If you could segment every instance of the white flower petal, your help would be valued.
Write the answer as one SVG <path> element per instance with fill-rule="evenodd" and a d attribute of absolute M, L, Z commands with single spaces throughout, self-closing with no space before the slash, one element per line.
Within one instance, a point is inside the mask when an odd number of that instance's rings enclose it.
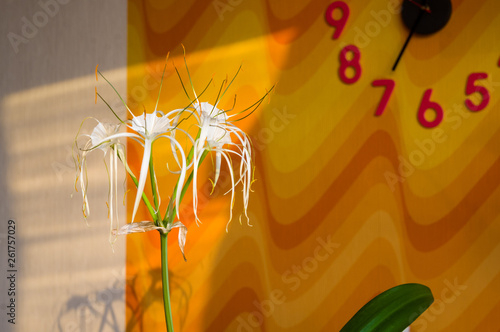
<path fill-rule="evenodd" d="M 129 134 L 119 134 L 120 124 L 110 124 L 97 121 L 97 125 L 93 129 L 92 133 L 89 135 L 84 134 L 77 136 L 75 143 L 78 149 L 78 139 L 83 137 L 87 138 L 84 148 L 78 151 L 79 155 L 78 161 L 79 175 L 83 198 L 83 208 L 84 216 L 87 217 L 90 213 L 89 203 L 87 195 L 88 181 L 86 171 L 87 158 L 89 153 L 97 149 L 103 150 L 105 156 L 110 149 L 109 166 L 105 162 L 108 173 L 109 188 L 108 195 L 108 207 L 110 223 L 110 235 L 109 240 L 112 245 L 115 240 L 115 233 L 119 223 L 117 211 L 117 172 L 119 154 L 124 161 L 124 153 L 119 138 L 129 136 Z"/>
<path fill-rule="evenodd" d="M 162 233 L 166 233 L 166 229 L 162 227 L 156 226 L 153 222 L 149 221 L 143 221 L 139 222 L 134 222 L 127 224 L 123 226 L 117 231 L 117 235 L 124 235 L 134 233 L 145 232 L 155 230 L 160 230 Z"/>
<path fill-rule="evenodd" d="M 140 170 L 140 173 L 137 188 L 137 192 L 134 205 L 132 217 L 132 222 L 134 221 L 142 196 L 147 178 L 147 174 L 149 169 L 149 163 L 151 155 L 151 145 L 152 143 L 150 139 L 146 139 L 144 143 L 144 152 Z"/>
<path fill-rule="evenodd" d="M 198 162 L 204 150 L 215 151 L 215 173 L 213 187 L 217 184 L 220 174 L 222 159 L 223 156 L 228 165 L 231 178 L 231 188 L 227 191 L 231 193 L 231 209 L 233 207 L 235 188 L 241 182 L 243 187 L 244 214 L 247 216 L 248 201 L 252 174 L 251 160 L 252 160 L 251 144 L 245 132 L 238 128 L 228 121 L 228 116 L 225 111 L 218 109 L 217 107 L 205 102 L 198 102 L 193 105 L 198 114 L 200 130 L 200 134 L 195 146 L 193 169 L 193 204 L 194 214 L 198 223 L 197 212 L 198 201 L 197 190 L 197 176 Z M 231 153 L 237 155 L 241 161 L 240 164 L 239 176 L 235 178 L 233 167 L 230 156 Z M 223 147 L 227 145 L 236 148 L 236 151 Z M 232 218 L 232 210 L 231 210 L 229 222 Z M 231 139 L 234 134 L 235 142 Z"/>
<path fill-rule="evenodd" d="M 102 150 L 106 152 L 111 145 L 117 143 L 117 142 L 109 139 L 109 137 L 117 133 L 119 129 L 119 125 L 103 123 L 99 121 L 98 123 L 91 133 L 90 138 L 93 148 L 98 147 Z"/>
<path fill-rule="evenodd" d="M 172 224 L 169 224 L 168 231 L 169 231 L 174 228 L 179 228 L 178 239 L 178 243 L 182 254 L 185 261 L 186 261 L 184 250 L 187 234 L 187 227 L 179 221 Z"/>

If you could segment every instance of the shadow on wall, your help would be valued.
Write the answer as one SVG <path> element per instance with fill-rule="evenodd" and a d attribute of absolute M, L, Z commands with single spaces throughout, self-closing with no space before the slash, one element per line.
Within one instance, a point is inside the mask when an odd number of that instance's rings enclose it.
<path fill-rule="evenodd" d="M 68 299 L 59 313 L 57 320 L 57 332 L 82 331 L 95 331 L 102 332 L 109 331 L 120 332 L 120 325 L 117 317 L 122 316 L 115 313 L 119 310 L 123 310 L 121 304 L 124 300 L 124 288 L 111 287 L 85 295 L 73 295 Z"/>
<path fill-rule="evenodd" d="M 128 320 L 126 323 L 126 331 L 145 331 L 143 316 L 154 304 L 159 308 L 163 308 L 162 277 L 161 272 L 161 268 L 150 269 L 146 274 L 135 275 L 127 280 L 127 290 L 126 309 L 129 313 L 127 316 Z M 173 271 L 169 271 L 170 292 L 172 311 L 177 317 L 182 331 L 188 314 L 189 302 L 192 295 L 192 288 L 190 284 L 186 283 L 185 279 L 180 277 Z M 138 294 L 136 290 L 144 290 L 143 294 Z M 158 314 L 163 313 L 163 310 L 158 310 Z M 163 314 L 159 319 L 164 320 Z"/>

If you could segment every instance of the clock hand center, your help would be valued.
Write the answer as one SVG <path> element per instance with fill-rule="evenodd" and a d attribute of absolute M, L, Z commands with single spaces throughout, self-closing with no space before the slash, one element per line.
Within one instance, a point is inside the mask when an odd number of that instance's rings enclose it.
<path fill-rule="evenodd" d="M 427 13 L 431 13 L 431 12 L 430 8 L 428 4 L 421 4 L 417 2 L 414 0 L 407 0 L 411 3 L 415 5 L 421 9 L 421 10 L 425 10 Z"/>
<path fill-rule="evenodd" d="M 416 20 L 415 21 L 407 38 L 395 62 L 392 68 L 392 71 L 396 71 L 395 70 L 410 40 L 415 32 L 420 21 L 426 11 L 426 10 L 421 7 L 421 9 Z M 423 6 L 428 7 L 427 2 L 426 0 Z"/>

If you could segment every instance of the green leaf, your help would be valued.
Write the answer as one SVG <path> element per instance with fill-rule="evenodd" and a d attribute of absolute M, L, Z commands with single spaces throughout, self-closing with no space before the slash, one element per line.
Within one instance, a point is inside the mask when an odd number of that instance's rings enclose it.
<path fill-rule="evenodd" d="M 340 331 L 343 332 L 355 332 L 359 331 L 366 332 L 372 331 L 395 332 L 401 332 L 408 326 L 433 303 L 434 299 L 431 290 L 427 287 L 420 284 L 411 283 L 400 285 L 392 288 L 380 294 L 363 306 Z"/>

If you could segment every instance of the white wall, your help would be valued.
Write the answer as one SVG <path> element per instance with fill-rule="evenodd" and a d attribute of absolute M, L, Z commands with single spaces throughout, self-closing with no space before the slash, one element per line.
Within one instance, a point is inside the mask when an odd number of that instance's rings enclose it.
<path fill-rule="evenodd" d="M 0 331 L 123 331 L 125 326 L 124 291 L 125 238 L 118 239 L 114 254 L 108 242 L 108 222 L 106 218 L 107 177 L 100 156 L 96 155 L 89 168 L 91 195 L 91 214 L 87 228 L 81 212 L 81 197 L 74 190 L 75 175 L 71 152 L 72 143 L 81 122 L 87 115 L 111 119 L 109 112 L 103 104 L 94 105 L 95 64 L 109 77 L 124 95 L 126 87 L 126 61 L 127 1 L 109 0 L 56 0 L 26 1 L 2 0 L 0 6 L 0 145 Z M 6 307 L 10 300 L 7 260 L 7 223 L 10 218 L 16 221 L 15 241 L 16 259 L 15 265 L 16 325 L 9 324 Z M 125 219 L 124 206 L 120 214 Z M 106 91 L 108 98 L 115 97 Z"/>

